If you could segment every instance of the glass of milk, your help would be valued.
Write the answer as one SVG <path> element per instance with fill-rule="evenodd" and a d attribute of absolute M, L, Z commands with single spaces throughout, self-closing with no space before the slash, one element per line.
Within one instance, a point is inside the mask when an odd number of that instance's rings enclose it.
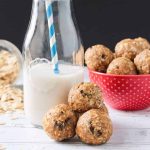
<path fill-rule="evenodd" d="M 52 3 L 53 15 L 55 30 L 57 48 L 58 56 L 59 70 L 59 74 L 55 74 L 53 70 L 53 65 L 51 61 L 49 38 L 48 33 L 49 33 L 46 15 L 45 4 L 45 0 L 33 0 L 33 5 L 32 9 L 31 20 L 25 39 L 23 48 L 24 58 L 24 101 L 25 113 L 28 119 L 36 126 L 41 126 L 42 122 L 43 115 L 51 108 L 61 103 L 67 103 L 68 94 L 72 86 L 75 84 L 83 81 L 84 57 L 84 50 L 80 39 L 79 32 L 77 28 L 76 23 L 74 23 L 74 15 L 72 9 L 72 5 L 71 0 L 53 0 Z"/>

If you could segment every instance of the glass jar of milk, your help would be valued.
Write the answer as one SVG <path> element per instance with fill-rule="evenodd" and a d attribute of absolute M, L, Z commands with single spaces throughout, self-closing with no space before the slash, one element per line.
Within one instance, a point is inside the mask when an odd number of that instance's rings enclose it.
<path fill-rule="evenodd" d="M 80 39 L 79 32 L 75 23 L 72 11 L 72 4 L 70 0 L 53 0 L 52 3 L 53 19 L 55 30 L 55 36 L 57 49 L 58 59 L 59 73 L 55 74 L 53 70 L 52 57 L 50 51 L 51 50 L 49 32 L 49 27 L 47 19 L 46 6 L 46 0 L 33 0 L 33 5 L 30 25 L 26 36 L 23 48 L 24 54 L 24 99 L 25 113 L 27 117 L 31 122 L 33 124 L 37 126 L 41 126 L 42 120 L 43 115 L 47 112 L 49 108 L 53 107 L 58 104 L 63 103 L 67 103 L 67 99 L 70 88 L 75 84 L 83 81 L 84 50 Z"/>

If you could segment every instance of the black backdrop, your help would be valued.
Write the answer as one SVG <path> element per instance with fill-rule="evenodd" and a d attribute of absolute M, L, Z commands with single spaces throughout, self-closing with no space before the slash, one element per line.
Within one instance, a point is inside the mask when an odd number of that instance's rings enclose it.
<path fill-rule="evenodd" d="M 80 31 L 83 41 L 85 48 L 98 43 L 102 43 L 108 46 L 113 49 L 116 42 L 123 38 L 130 37 L 142 36 L 148 38 L 150 41 L 150 0 L 73 0 L 76 16 Z M 32 0 L 0 0 L 0 38 L 9 40 L 15 44 L 21 49 L 24 38 L 28 24 L 31 10 Z"/>

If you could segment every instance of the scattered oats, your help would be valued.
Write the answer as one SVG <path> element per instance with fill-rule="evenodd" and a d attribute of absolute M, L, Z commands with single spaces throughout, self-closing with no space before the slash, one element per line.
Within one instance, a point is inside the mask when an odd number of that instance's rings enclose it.
<path fill-rule="evenodd" d="M 7 91 L 10 87 L 10 85 L 2 85 L 0 84 L 1 85 L 0 88 L 0 99 L 1 97 L 5 91 Z"/>
<path fill-rule="evenodd" d="M 0 126 L 3 125 L 7 124 L 4 122 L 0 122 Z"/>
<path fill-rule="evenodd" d="M 0 145 L 0 150 L 6 150 L 6 147 L 4 145 Z"/>
<path fill-rule="evenodd" d="M 19 118 L 15 116 L 13 116 L 12 115 L 11 120 L 17 120 Z"/>
<path fill-rule="evenodd" d="M 0 105 L 0 114 L 4 113 L 4 111 L 1 106 L 1 103 Z"/>
<path fill-rule="evenodd" d="M 3 84 L 1 87 L 0 85 L 0 113 L 12 112 L 13 111 L 19 110 L 23 110 L 23 91 L 21 89 L 13 87 L 9 85 L 4 86 Z"/>

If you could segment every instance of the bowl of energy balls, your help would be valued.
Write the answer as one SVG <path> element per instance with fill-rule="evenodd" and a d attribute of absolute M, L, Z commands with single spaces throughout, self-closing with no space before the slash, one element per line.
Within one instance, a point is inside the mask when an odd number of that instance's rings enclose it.
<path fill-rule="evenodd" d="M 89 72 L 89 76 L 91 81 L 95 83 L 101 87 L 103 93 L 104 101 L 112 107 L 116 109 L 123 110 L 139 110 L 144 109 L 150 106 L 150 44 L 147 39 L 139 37 L 134 39 L 125 39 L 117 43 L 115 47 L 115 52 L 113 53 L 110 49 L 103 45 L 96 45 L 88 48 L 85 54 L 85 59 Z"/>

